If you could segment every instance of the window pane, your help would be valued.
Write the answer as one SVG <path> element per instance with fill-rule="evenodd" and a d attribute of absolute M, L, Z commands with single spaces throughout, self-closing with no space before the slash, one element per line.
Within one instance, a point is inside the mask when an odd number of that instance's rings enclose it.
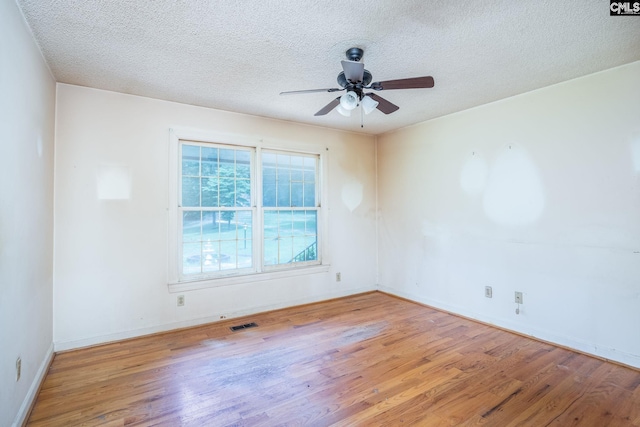
<path fill-rule="evenodd" d="M 220 178 L 219 185 L 219 202 L 221 207 L 235 207 L 235 191 L 236 193 L 235 184 L 235 180 L 232 178 Z"/>
<path fill-rule="evenodd" d="M 237 179 L 236 182 L 236 198 L 235 207 L 249 207 L 251 204 L 251 185 L 250 180 L 246 179 Z"/>
<path fill-rule="evenodd" d="M 196 274 L 240 268 L 251 268 L 253 264 L 252 259 L 252 211 L 190 211 L 183 213 L 183 275 Z"/>
<path fill-rule="evenodd" d="M 270 239 L 274 239 L 278 237 L 278 211 L 264 211 L 264 237 L 266 240 Z"/>
<path fill-rule="evenodd" d="M 238 264 L 239 268 L 251 267 L 252 263 L 252 213 L 249 211 L 238 211 L 237 215 L 238 223 L 237 229 L 238 247 Z"/>
<path fill-rule="evenodd" d="M 277 182 L 277 206 L 282 207 L 291 207 L 290 183 L 288 179 L 280 178 L 280 175 Z"/>
<path fill-rule="evenodd" d="M 252 227 L 252 211 L 243 210 L 241 211 L 237 211 L 238 224 L 241 226 L 246 226 L 250 228 Z"/>
<path fill-rule="evenodd" d="M 220 222 L 218 220 L 220 217 L 220 211 L 205 211 L 202 215 L 202 241 L 213 241 L 220 240 L 221 238 Z"/>
<path fill-rule="evenodd" d="M 310 236 L 317 236 L 317 211 L 307 210 L 305 213 L 305 235 Z"/>
<path fill-rule="evenodd" d="M 201 245 L 198 241 L 198 243 L 183 243 L 183 274 L 199 274 L 201 271 Z"/>
<path fill-rule="evenodd" d="M 202 255 L 203 263 L 202 268 L 203 272 L 212 272 L 220 270 L 220 260 L 218 254 L 220 253 L 219 248 L 219 242 L 215 241 L 207 240 L 202 246 Z"/>
<path fill-rule="evenodd" d="M 294 256 L 292 262 L 314 261 L 318 259 L 317 256 L 317 240 L 316 236 L 305 236 L 294 238 L 294 248 L 293 246 Z"/>
<path fill-rule="evenodd" d="M 275 176 L 273 181 L 268 182 L 264 182 L 263 187 L 263 207 L 276 207 L 276 187 Z"/>
<path fill-rule="evenodd" d="M 277 166 L 277 155 L 272 153 L 267 152 L 263 152 L 262 155 L 262 159 L 263 173 L 268 168 L 273 169 L 274 171 Z"/>
<path fill-rule="evenodd" d="M 303 206 L 306 207 L 316 207 L 315 192 L 315 184 L 313 183 L 305 182 L 304 185 Z"/>
<path fill-rule="evenodd" d="M 264 244 L 264 254 L 263 256 L 265 265 L 278 265 L 278 250 L 279 240 L 276 238 L 273 239 L 265 239 Z"/>
<path fill-rule="evenodd" d="M 293 166 L 292 164 L 291 173 L 291 180 L 300 182 L 303 181 L 303 173 L 302 166 Z M 302 158 L 294 157 L 294 159 L 299 159 L 301 163 L 302 162 Z"/>
<path fill-rule="evenodd" d="M 251 207 L 251 152 L 247 150 L 221 149 L 210 147 L 202 147 L 182 143 L 183 169 L 181 206 L 192 207 Z"/>
<path fill-rule="evenodd" d="M 296 222 L 301 224 L 297 228 L 301 233 L 296 233 L 296 237 L 294 243 L 294 251 L 296 254 L 294 258 L 294 262 L 317 260 L 317 211 L 297 211 Z"/>
<path fill-rule="evenodd" d="M 281 154 L 277 154 L 277 160 L 276 160 L 278 167 L 278 169 L 287 170 L 289 169 L 290 163 L 290 155 Z"/>
<path fill-rule="evenodd" d="M 182 176 L 199 176 L 200 156 L 200 147 L 187 145 L 186 144 L 182 146 Z"/>
<path fill-rule="evenodd" d="M 307 206 L 316 207 L 315 192 L 316 170 L 316 156 L 311 156 L 282 154 L 262 153 L 263 207 L 300 207 Z"/>
<path fill-rule="evenodd" d="M 248 268 L 252 267 L 252 240 L 246 239 L 248 240 L 238 240 L 238 268 Z"/>
<path fill-rule="evenodd" d="M 250 152 L 246 151 L 242 151 L 238 150 L 236 153 L 236 177 L 243 179 L 250 179 Z"/>
<path fill-rule="evenodd" d="M 235 161 L 234 150 L 228 149 L 219 149 L 220 163 L 220 170 L 219 175 L 222 177 L 235 177 Z"/>
<path fill-rule="evenodd" d="M 265 233 L 264 238 L 264 265 L 273 265 L 299 262 L 314 261 L 318 260 L 317 247 L 317 211 L 313 210 L 295 211 L 284 210 L 280 211 L 266 211 L 264 218 Z M 277 225 L 277 236 L 274 230 Z"/>
<path fill-rule="evenodd" d="M 202 161 L 201 165 L 202 169 L 201 176 L 209 176 L 213 177 L 218 175 L 218 149 L 216 148 L 202 147 L 201 151 Z"/>
<path fill-rule="evenodd" d="M 221 211 L 221 220 L 223 221 L 221 227 L 222 232 L 225 233 L 225 238 L 231 238 L 229 234 L 231 231 L 233 234 L 233 238 L 235 238 L 235 226 L 232 222 L 235 216 L 235 211 Z"/>
<path fill-rule="evenodd" d="M 294 211 L 292 219 L 293 219 L 293 236 L 304 236 L 306 228 L 306 211 Z"/>
<path fill-rule="evenodd" d="M 269 153 L 263 153 L 262 173 L 263 185 L 263 206 L 268 207 L 276 207 L 276 155 Z"/>
<path fill-rule="evenodd" d="M 279 263 L 279 249 L 283 240 L 279 234 L 281 213 L 278 211 L 266 211 L 264 215 L 264 254 L 263 256 L 265 265 L 275 265 Z M 290 211 L 288 215 L 284 215 L 290 217 Z"/>
<path fill-rule="evenodd" d="M 200 178 L 186 177 L 182 177 L 182 206 L 189 207 L 200 207 Z"/>
<path fill-rule="evenodd" d="M 279 227 L 278 232 L 278 236 L 282 238 L 283 237 L 288 237 L 292 236 L 293 232 L 293 220 L 292 211 L 279 211 L 278 220 Z"/>
<path fill-rule="evenodd" d="M 283 263 L 287 263 L 291 261 L 293 257 L 293 247 L 292 243 L 293 239 L 291 236 L 286 238 L 281 238 L 279 248 L 279 258 L 278 263 L 282 264 Z"/>
<path fill-rule="evenodd" d="M 307 239 L 304 237 L 296 237 L 292 239 L 292 250 L 293 254 L 291 262 L 295 262 L 306 261 L 307 255 Z"/>
<path fill-rule="evenodd" d="M 183 236 L 182 238 L 183 242 L 199 242 L 201 233 L 201 211 L 188 211 L 183 213 Z"/>
<path fill-rule="evenodd" d="M 314 182 L 316 178 L 316 157 L 304 157 L 304 182 Z"/>
<path fill-rule="evenodd" d="M 231 240 L 229 241 L 221 241 L 220 244 L 221 251 L 220 256 L 220 266 L 222 270 L 237 269 L 237 240 Z"/>
<path fill-rule="evenodd" d="M 291 207 L 303 207 L 303 186 L 302 182 L 291 182 Z"/>
<path fill-rule="evenodd" d="M 202 178 L 201 183 L 201 193 L 202 191 L 201 200 L 202 206 L 209 207 L 217 207 L 219 202 L 218 183 L 218 178 Z"/>

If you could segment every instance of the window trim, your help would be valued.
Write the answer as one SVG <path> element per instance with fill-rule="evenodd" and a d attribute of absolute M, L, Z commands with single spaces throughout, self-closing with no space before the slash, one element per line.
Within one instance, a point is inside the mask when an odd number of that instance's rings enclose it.
<path fill-rule="evenodd" d="M 261 138 L 237 134 L 175 127 L 169 129 L 168 214 L 168 256 L 167 271 L 169 292 L 177 292 L 283 278 L 330 271 L 330 254 L 328 240 L 329 211 L 327 194 L 328 182 L 328 148 L 302 142 Z M 227 274 L 222 273 L 216 276 L 181 277 L 179 263 L 181 250 L 179 234 L 181 221 L 179 217 L 178 200 L 180 189 L 180 141 L 240 146 L 254 149 L 253 155 L 254 167 L 251 173 L 260 178 L 262 171 L 261 159 L 263 150 L 304 154 L 318 156 L 318 164 L 319 186 L 316 190 L 319 194 L 317 233 L 320 244 L 320 263 L 272 267 L 260 269 L 263 263 L 259 256 L 263 242 L 254 241 L 253 254 L 255 264 L 253 272 L 232 270 Z M 254 226 L 261 227 L 258 238 L 262 239 L 263 209 L 258 208 L 258 200 L 262 200 L 262 188 L 258 183 L 259 179 L 252 179 L 252 205 Z"/>

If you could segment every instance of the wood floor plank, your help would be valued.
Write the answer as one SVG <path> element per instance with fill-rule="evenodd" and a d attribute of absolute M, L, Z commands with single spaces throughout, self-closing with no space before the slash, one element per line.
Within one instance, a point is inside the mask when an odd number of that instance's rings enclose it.
<path fill-rule="evenodd" d="M 335 426 L 417 425 L 422 426 L 548 426 L 640 426 L 640 371 L 613 364 L 484 325 L 397 298 L 375 292 L 310 305 L 269 312 L 237 319 L 57 354 L 44 381 L 27 424 L 33 426 L 292 426 L 296 425 Z M 259 327 L 235 332 L 229 330 L 230 325 L 257 322 Z"/>

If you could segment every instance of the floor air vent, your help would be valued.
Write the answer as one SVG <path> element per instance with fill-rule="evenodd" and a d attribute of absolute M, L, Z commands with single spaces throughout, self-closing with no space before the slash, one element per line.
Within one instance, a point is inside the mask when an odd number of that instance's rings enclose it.
<path fill-rule="evenodd" d="M 238 325 L 230 327 L 231 330 L 234 331 L 242 330 L 244 329 L 256 327 L 258 326 L 255 322 L 251 322 L 251 323 L 244 324 L 242 325 Z"/>

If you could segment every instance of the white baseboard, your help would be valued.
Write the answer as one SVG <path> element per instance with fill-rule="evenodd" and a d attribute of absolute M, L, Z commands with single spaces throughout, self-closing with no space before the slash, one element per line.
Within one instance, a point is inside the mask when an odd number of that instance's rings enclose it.
<path fill-rule="evenodd" d="M 521 325 L 515 324 L 507 319 L 495 318 L 466 310 L 464 307 L 454 306 L 414 294 L 379 285 L 378 288 L 379 291 L 400 297 L 472 319 L 520 334 L 571 349 L 583 353 L 612 361 L 635 368 L 640 369 L 640 355 L 636 355 L 609 348 L 605 348 L 596 344 L 583 341 L 578 339 L 557 335 L 552 332 L 533 328 L 522 329 Z"/>
<path fill-rule="evenodd" d="M 41 364 L 21 405 L 14 421 L 11 427 L 21 427 L 25 422 L 31 408 L 36 398 L 42 382 L 43 382 L 54 355 L 54 345 L 52 342 Z"/>
<path fill-rule="evenodd" d="M 207 317 L 168 323 L 159 325 L 81 339 L 77 340 L 61 341 L 56 341 L 54 344 L 56 352 L 70 350 L 113 342 L 136 337 L 158 333 L 183 328 L 218 322 L 222 320 L 218 316 Z M 322 301 L 330 299 L 343 297 L 376 290 L 375 286 L 359 288 L 333 292 L 279 303 L 252 307 L 232 312 L 227 315 L 224 321 L 234 318 L 290 307 Z"/>

